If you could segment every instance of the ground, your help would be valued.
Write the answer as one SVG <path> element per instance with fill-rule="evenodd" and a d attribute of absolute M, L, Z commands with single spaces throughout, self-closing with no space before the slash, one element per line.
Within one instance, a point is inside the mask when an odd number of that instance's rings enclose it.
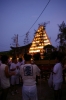
<path fill-rule="evenodd" d="M 43 79 L 42 78 L 40 82 L 40 78 L 37 86 L 38 96 L 38 100 L 54 100 L 53 89 L 51 89 L 48 85 L 47 79 L 46 81 Z M 13 97 L 11 94 L 11 92 L 9 92 L 7 99 L 8 100 L 22 100 L 22 90 L 21 92 L 22 85 L 19 85 L 18 92 L 19 90 L 19 93 L 14 95 Z M 64 85 L 63 83 L 62 92 L 62 100 L 66 100 L 66 82 Z"/>

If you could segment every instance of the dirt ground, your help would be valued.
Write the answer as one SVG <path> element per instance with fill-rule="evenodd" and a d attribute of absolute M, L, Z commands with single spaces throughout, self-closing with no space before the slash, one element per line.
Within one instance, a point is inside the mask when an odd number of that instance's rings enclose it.
<path fill-rule="evenodd" d="M 42 78 L 40 82 L 40 78 L 37 86 L 38 96 L 38 100 L 54 100 L 53 88 L 52 90 L 48 85 L 47 79 L 46 81 L 43 79 Z M 22 90 L 22 85 L 20 83 L 18 90 L 19 93 L 14 95 L 13 97 L 11 94 L 11 90 L 8 95 L 7 100 L 22 100 L 22 93 L 21 88 Z M 62 92 L 62 100 L 66 100 L 66 82 L 64 85 L 63 83 Z"/>

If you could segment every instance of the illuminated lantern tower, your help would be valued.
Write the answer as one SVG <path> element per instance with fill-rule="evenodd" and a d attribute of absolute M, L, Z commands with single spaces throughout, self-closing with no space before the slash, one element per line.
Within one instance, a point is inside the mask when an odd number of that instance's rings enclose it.
<path fill-rule="evenodd" d="M 44 48 L 43 50 L 44 46 L 49 45 L 51 45 L 51 43 L 45 30 L 45 26 L 43 25 L 39 25 L 38 29 L 35 33 L 34 38 L 32 42 L 32 44 L 29 50 L 29 53 L 32 54 L 44 52 Z"/>

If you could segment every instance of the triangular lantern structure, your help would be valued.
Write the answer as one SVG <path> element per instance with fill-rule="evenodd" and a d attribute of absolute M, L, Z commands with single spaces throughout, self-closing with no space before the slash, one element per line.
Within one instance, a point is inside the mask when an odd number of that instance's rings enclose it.
<path fill-rule="evenodd" d="M 39 52 L 39 53 L 44 50 L 44 48 L 43 50 L 44 46 L 49 45 L 51 45 L 51 43 L 45 30 L 45 29 L 44 25 L 39 25 L 38 29 L 35 33 L 34 40 L 33 38 L 32 44 L 29 50 L 30 55 L 31 54 L 34 54 Z"/>

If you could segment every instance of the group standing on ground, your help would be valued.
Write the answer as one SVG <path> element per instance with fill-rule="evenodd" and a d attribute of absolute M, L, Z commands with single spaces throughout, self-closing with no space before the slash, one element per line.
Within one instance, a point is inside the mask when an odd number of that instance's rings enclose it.
<path fill-rule="evenodd" d="M 18 87 L 19 81 L 19 77 L 20 73 L 19 75 L 20 71 L 19 73 L 20 67 L 20 65 L 18 65 L 17 58 L 15 57 L 12 58 L 12 62 L 9 62 L 9 57 L 6 55 L 2 55 L 0 61 L 0 84 L 1 92 L 2 92 L 0 96 L 0 100 L 6 100 L 8 92 L 9 92 L 9 88 L 11 88 L 11 93 L 13 96 L 15 92 L 18 93 L 17 89 Z M 23 64 L 24 64 L 24 63 L 23 62 Z"/>
<path fill-rule="evenodd" d="M 8 63 L 9 59 L 8 56 L 4 55 L 1 57 L 0 73 L 0 74 L 2 92 L 0 98 L 0 100 L 6 100 L 7 98 L 8 93 L 9 91 L 9 87 L 11 90 L 11 94 L 14 95 L 16 91 L 17 94 L 18 92 L 18 86 L 20 78 L 22 78 L 23 83 L 22 90 L 22 94 L 23 100 L 28 100 L 26 99 L 34 100 L 38 100 L 37 93 L 36 80 L 36 76 L 39 75 L 40 75 L 40 71 L 37 65 L 33 64 L 31 64 L 31 55 L 27 54 L 24 55 L 24 60 L 23 62 L 21 58 L 19 58 L 18 63 L 16 57 L 14 57 L 12 58 L 12 62 L 9 64 L 8 65 L 9 61 Z M 24 63 L 25 61 L 25 65 Z"/>
<path fill-rule="evenodd" d="M 18 92 L 18 85 L 21 79 L 23 81 L 22 90 L 22 94 L 23 100 L 38 100 L 37 92 L 36 81 L 36 76 L 40 76 L 40 71 L 37 65 L 35 64 L 33 63 L 35 62 L 31 62 L 31 55 L 27 54 L 25 54 L 24 57 L 24 61 L 22 61 L 22 58 L 19 58 L 18 63 L 16 57 L 14 57 L 12 58 L 12 62 L 11 62 L 9 67 L 8 64 L 9 66 L 8 61 L 9 58 L 5 55 L 2 56 L 0 62 L 0 77 L 1 83 L 2 93 L 0 97 L 0 100 L 6 100 L 9 89 L 11 86 L 11 94 L 14 95 L 16 91 L 17 94 Z M 55 60 L 56 62 L 54 66 L 52 71 L 53 75 L 53 87 L 55 100 L 61 100 L 62 92 L 63 74 L 62 76 L 63 72 L 63 66 L 61 62 L 62 58 L 57 54 L 56 56 L 55 54 Z"/>
<path fill-rule="evenodd" d="M 2 92 L 0 98 L 0 100 L 6 100 L 8 92 L 9 92 L 10 82 L 10 76 L 15 75 L 15 72 L 11 71 L 9 71 L 8 63 L 8 59 L 10 59 L 5 55 L 4 54 L 1 58 L 0 72 L 0 76 L 1 84 Z"/>

